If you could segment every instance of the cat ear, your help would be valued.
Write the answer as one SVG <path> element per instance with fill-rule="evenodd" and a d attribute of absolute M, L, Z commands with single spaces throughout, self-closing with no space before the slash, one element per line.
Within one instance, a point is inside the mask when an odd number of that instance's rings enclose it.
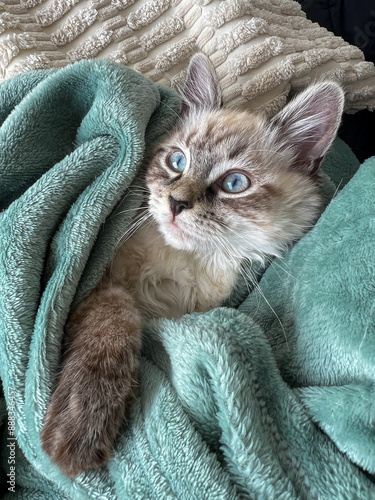
<path fill-rule="evenodd" d="M 182 115 L 193 113 L 204 110 L 214 110 L 220 108 L 222 98 L 221 91 L 217 76 L 214 68 L 208 57 L 203 54 L 195 54 L 191 60 L 188 69 L 186 81 L 182 93 Z"/>
<path fill-rule="evenodd" d="M 313 175 L 318 169 L 325 155 L 335 138 L 341 119 L 344 103 L 344 93 L 339 85 L 333 82 L 324 82 L 310 86 L 295 98 L 280 112 L 271 121 L 278 126 L 284 143 L 295 149 L 296 155 L 295 168 Z"/>

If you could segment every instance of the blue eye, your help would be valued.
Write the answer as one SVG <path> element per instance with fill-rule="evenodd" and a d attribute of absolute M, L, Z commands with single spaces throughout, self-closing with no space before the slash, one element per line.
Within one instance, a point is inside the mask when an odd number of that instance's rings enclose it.
<path fill-rule="evenodd" d="M 168 159 L 168 163 L 170 167 L 174 170 L 178 172 L 183 172 L 185 169 L 187 161 L 185 156 L 183 152 L 178 150 L 175 151 L 169 155 Z"/>
<path fill-rule="evenodd" d="M 245 175 L 241 173 L 235 172 L 231 173 L 224 178 L 221 186 L 224 191 L 228 193 L 239 193 L 245 191 L 251 184 L 250 179 Z"/>

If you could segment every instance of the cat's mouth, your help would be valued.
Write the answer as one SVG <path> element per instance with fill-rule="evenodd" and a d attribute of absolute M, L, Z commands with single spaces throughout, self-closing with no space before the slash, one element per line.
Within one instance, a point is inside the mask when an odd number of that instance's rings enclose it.
<path fill-rule="evenodd" d="M 195 240 L 194 236 L 188 228 L 184 227 L 184 223 L 176 217 L 174 221 L 172 216 L 162 217 L 164 218 L 155 217 L 159 230 L 167 244 L 179 250 L 192 251 L 195 247 Z"/>
<path fill-rule="evenodd" d="M 157 226 L 165 241 L 170 246 L 179 250 L 191 251 L 195 249 L 197 243 L 194 231 L 189 223 L 182 216 L 183 214 L 174 217 L 168 206 L 163 205 L 158 199 L 152 199 L 149 205 L 150 211 L 154 220 L 157 224 Z"/>
<path fill-rule="evenodd" d="M 171 219 L 167 220 L 163 223 L 159 225 L 164 235 L 166 232 L 174 237 L 177 237 L 183 239 L 185 239 L 188 235 L 186 230 L 183 226 L 180 221 Z"/>

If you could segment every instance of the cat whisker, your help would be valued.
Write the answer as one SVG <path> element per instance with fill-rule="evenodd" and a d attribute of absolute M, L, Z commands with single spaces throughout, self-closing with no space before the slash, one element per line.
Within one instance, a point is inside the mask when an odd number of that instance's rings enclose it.
<path fill-rule="evenodd" d="M 258 283 L 257 282 L 256 276 L 252 269 L 250 267 L 248 270 L 244 269 L 244 265 L 241 265 L 239 269 L 239 273 L 240 273 L 246 285 L 249 295 L 250 295 L 254 288 L 256 288 Z M 253 288 L 249 288 L 251 284 Z"/>
<path fill-rule="evenodd" d="M 142 227 L 145 229 L 147 229 L 155 225 L 155 220 L 152 218 L 154 217 L 150 217 L 142 223 Z M 154 236 L 154 237 L 151 241 L 150 239 L 148 240 L 153 242 L 158 240 L 158 236 Z"/>
<path fill-rule="evenodd" d="M 246 284 L 249 282 L 256 288 L 260 296 L 261 296 L 275 316 L 280 326 L 282 331 L 288 348 L 288 341 L 285 329 L 280 318 L 279 317 L 262 290 L 255 276 L 254 272 L 252 268 L 248 266 L 246 267 L 246 261 L 243 266 L 239 266 L 239 271 L 245 281 L 248 291 L 250 287 Z M 225 242 L 225 246 L 221 238 L 216 241 L 221 242 L 221 247 L 226 253 L 228 256 L 228 249 L 229 251 L 229 257 L 233 256 L 232 251 L 236 254 L 235 248 L 229 242 Z M 249 260 L 247 263 L 251 266 L 251 262 Z M 240 255 L 238 261 L 242 260 Z M 262 258 L 266 258 L 264 254 Z"/>
<path fill-rule="evenodd" d="M 219 226 L 226 229 L 231 232 L 235 231 L 227 225 L 221 220 L 214 217 L 211 217 L 210 220 L 211 221 L 215 222 Z M 251 219 L 247 217 L 246 220 L 248 222 L 254 223 L 255 224 L 259 223 L 259 220 L 253 219 Z"/>
<path fill-rule="evenodd" d="M 234 245 L 231 245 L 229 241 L 224 238 L 223 236 L 216 234 L 214 238 L 224 252 L 224 253 L 228 260 L 237 266 L 241 259 L 241 257 L 233 246 Z"/>
<path fill-rule="evenodd" d="M 142 192 L 149 193 L 149 189 L 146 186 L 142 185 L 133 184 L 128 187 L 127 191 L 131 193 L 138 192 Z"/>
<path fill-rule="evenodd" d="M 236 255 L 233 259 L 233 253 L 236 253 L 234 247 L 228 242 L 222 239 L 217 239 L 220 247 L 226 255 L 241 276 L 242 276 L 247 292 L 249 296 L 253 290 L 253 288 L 257 286 L 257 281 L 254 272 L 252 277 L 246 274 L 242 268 L 243 260 L 242 256 Z"/>
<path fill-rule="evenodd" d="M 251 252 L 253 259 L 257 256 L 257 260 L 262 264 L 260 265 L 264 265 L 267 258 L 266 254 L 259 249 L 250 248 L 249 251 Z M 240 234 L 232 228 L 220 221 L 221 222 L 220 226 L 222 227 L 220 228 L 225 228 L 229 233 L 234 235 L 237 238 L 242 241 L 245 242 L 245 249 L 248 244 L 248 240 L 242 235 Z M 245 257 L 242 253 L 240 256 L 241 260 Z M 227 235 L 223 234 L 225 238 Z M 233 248 L 236 248 L 233 246 L 232 244 Z"/>
<path fill-rule="evenodd" d="M 161 106 L 163 106 L 167 108 L 174 113 L 174 115 L 178 118 L 180 118 L 180 114 L 175 111 L 172 107 L 165 103 L 167 102 L 163 101 L 161 102 Z"/>
<path fill-rule="evenodd" d="M 332 199 L 334 199 L 337 195 L 339 191 L 341 185 L 343 181 L 343 179 L 341 179 L 336 188 L 333 194 Z"/>
<path fill-rule="evenodd" d="M 151 213 L 147 213 L 143 215 L 142 216 L 142 217 L 134 222 L 127 230 L 123 236 L 121 238 L 119 242 L 119 245 L 121 245 L 127 241 L 134 233 L 138 228 L 142 226 L 142 225 L 147 219 L 151 217 Z"/>
<path fill-rule="evenodd" d="M 113 217 L 113 216 L 118 214 L 118 212 L 117 212 L 124 203 L 127 202 L 132 195 L 148 195 L 150 191 L 146 188 L 142 186 L 134 185 L 135 186 L 128 187 L 126 192 L 118 204 L 115 208 L 116 212 L 113 212 L 110 216 L 108 220 Z M 131 209 L 128 210 L 131 211 Z"/>
<path fill-rule="evenodd" d="M 121 246 L 129 239 L 130 239 L 139 228 L 148 223 L 152 222 L 151 214 L 147 208 L 140 207 L 144 213 L 138 214 L 137 217 L 129 227 L 125 233 L 120 239 L 117 245 L 117 249 Z M 112 260 L 110 267 L 108 270 L 111 281 L 113 272 L 113 265 L 114 261 Z"/>
<path fill-rule="evenodd" d="M 277 270 L 272 261 L 270 261 L 269 264 L 271 266 L 278 277 L 278 278 L 280 281 L 281 284 L 283 282 L 283 280 L 280 274 Z"/>
<path fill-rule="evenodd" d="M 109 220 L 110 220 L 115 217 L 126 214 L 126 213 L 140 211 L 145 211 L 145 207 L 141 206 L 142 207 L 137 207 L 125 210 L 121 210 L 123 211 L 113 213 L 108 219 Z"/>
<path fill-rule="evenodd" d="M 289 276 L 295 280 L 297 280 L 297 278 L 289 271 L 288 271 L 284 268 L 278 263 L 274 260 L 269 263 L 273 266 L 276 266 L 284 272 Z M 285 265 L 287 264 L 284 261 Z"/>
<path fill-rule="evenodd" d="M 249 280 L 243 273 L 241 269 L 239 269 L 239 272 L 242 277 L 246 287 L 248 295 L 250 295 L 253 290 L 250 285 L 251 285 L 254 287 L 255 287 L 255 283 L 253 281 L 249 281 Z"/>
<path fill-rule="evenodd" d="M 283 324 L 280 318 L 273 307 L 269 301 L 266 297 L 259 284 L 255 279 L 253 283 L 257 291 L 261 296 L 274 315 L 281 328 L 286 344 L 288 350 L 290 348 L 289 347 L 287 335 Z M 245 272 L 246 274 L 246 269 Z"/>

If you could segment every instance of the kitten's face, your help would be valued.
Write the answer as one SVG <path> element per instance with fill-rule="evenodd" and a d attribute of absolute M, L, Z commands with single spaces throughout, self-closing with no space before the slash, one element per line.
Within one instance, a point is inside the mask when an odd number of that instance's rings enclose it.
<path fill-rule="evenodd" d="M 223 256 L 262 260 L 263 255 L 279 255 L 286 245 L 302 236 L 316 219 L 320 205 L 316 172 L 323 155 L 333 140 L 340 117 L 327 117 L 328 125 L 316 120 L 315 126 L 311 115 L 298 117 L 299 110 L 306 108 L 305 102 L 309 96 L 291 104 L 270 123 L 260 116 L 244 112 L 222 109 L 219 104 L 220 92 L 210 66 L 202 56 L 196 56 L 191 64 L 187 81 L 189 107 L 183 111 L 182 116 L 174 131 L 158 148 L 148 168 L 147 183 L 150 193 L 149 208 L 167 244 L 182 250 L 194 252 L 200 256 L 218 253 Z M 297 141 L 301 129 L 305 130 L 305 142 L 301 144 Z M 317 129 L 317 139 L 312 141 L 311 136 Z M 325 141 L 328 129 L 329 137 Z"/>
<path fill-rule="evenodd" d="M 176 130 L 158 149 L 148 171 L 147 184 L 150 191 L 149 208 L 167 243 L 178 249 L 204 253 L 218 251 L 227 252 L 243 257 L 256 258 L 263 254 L 278 255 L 286 243 L 301 236 L 316 218 L 320 203 L 315 177 L 302 174 L 289 168 L 293 159 L 291 152 L 280 148 L 274 135 L 262 118 L 246 113 L 220 110 L 215 112 L 202 113 L 198 121 L 192 122 L 188 120 L 181 123 Z"/>

